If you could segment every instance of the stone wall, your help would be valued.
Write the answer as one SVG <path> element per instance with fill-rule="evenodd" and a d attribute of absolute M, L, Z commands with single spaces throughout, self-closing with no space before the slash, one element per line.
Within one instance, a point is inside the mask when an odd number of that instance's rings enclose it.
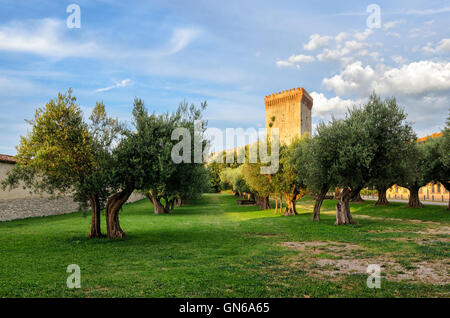
<path fill-rule="evenodd" d="M 31 195 L 27 189 L 24 189 L 21 187 L 17 188 L 10 191 L 9 190 L 3 191 L 0 188 L 0 200 L 8 200 L 13 199 L 28 198 L 32 197 L 36 198 L 40 198 L 42 196 L 38 195 Z M 7 177 L 7 173 L 13 168 L 15 164 L 13 163 L 0 162 L 0 181 L 5 179 Z"/>
<path fill-rule="evenodd" d="M 17 219 L 21 219 L 33 217 L 39 217 L 72 213 L 78 211 L 79 208 L 78 203 L 73 201 L 71 197 L 53 198 L 49 197 L 29 196 L 30 197 L 5 199 L 0 199 L 0 221 L 7 221 Z M 133 193 L 130 197 L 127 203 L 138 201 L 145 198 L 144 196 L 138 193 Z"/>
<path fill-rule="evenodd" d="M 31 195 L 28 190 L 21 187 L 16 189 L 4 191 L 0 190 L 0 221 L 7 221 L 16 219 L 20 219 L 32 217 L 38 217 L 71 213 L 78 211 L 78 203 L 74 202 L 71 197 L 64 197 L 56 199 L 50 197 L 50 195 Z M 0 181 L 6 178 L 8 171 L 14 167 L 14 163 L 0 162 Z M 134 202 L 145 198 L 144 196 L 138 193 L 133 193 L 127 202 Z"/>
<path fill-rule="evenodd" d="M 305 133 L 312 134 L 311 113 L 313 105 L 313 98 L 302 88 L 297 88 L 266 96 L 265 97 L 266 119 L 266 128 L 269 135 L 270 131 L 270 128 L 279 128 L 279 134 L 280 144 L 289 144 L 293 138 L 297 137 Z"/>
<path fill-rule="evenodd" d="M 0 221 L 6 221 L 34 217 L 39 217 L 71 213 L 78 210 L 78 204 L 69 197 L 65 197 L 57 199 L 42 197 L 31 197 L 27 198 L 4 199 L 0 200 Z"/>

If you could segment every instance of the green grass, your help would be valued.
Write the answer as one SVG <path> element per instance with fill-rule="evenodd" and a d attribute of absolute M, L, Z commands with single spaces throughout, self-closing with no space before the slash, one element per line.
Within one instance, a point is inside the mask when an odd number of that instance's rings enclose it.
<path fill-rule="evenodd" d="M 352 211 L 359 224 L 347 226 L 334 226 L 334 200 L 325 201 L 320 222 L 311 222 L 312 199 L 306 197 L 298 203 L 299 215 L 294 217 L 275 216 L 272 210 L 260 211 L 255 207 L 236 206 L 235 197 L 229 194 L 208 194 L 187 206 L 178 208 L 170 215 L 153 216 L 153 206 L 146 200 L 126 205 L 121 213 L 121 225 L 127 235 L 125 239 L 113 241 L 106 239 L 89 240 L 85 237 L 89 229 L 90 218 L 78 213 L 66 215 L 0 222 L 0 297 L 406 297 L 449 297 L 450 291 L 449 284 L 438 284 L 413 278 L 409 281 L 388 278 L 416 269 L 426 262 L 441 268 L 441 274 L 448 274 L 450 249 L 447 234 L 442 234 L 442 229 L 450 226 L 450 213 L 440 206 L 428 206 L 423 209 L 405 209 L 404 204 L 394 203 L 387 207 L 374 207 L 372 203 L 353 204 Z M 367 289 L 365 271 L 343 272 L 327 276 L 326 271 L 340 270 L 337 265 L 323 266 L 317 264 L 317 260 L 342 261 L 356 261 L 365 259 L 374 260 L 383 264 L 382 289 Z M 81 289 L 68 289 L 66 285 L 68 264 L 78 264 L 81 269 Z M 309 246 L 302 250 L 286 246 L 284 242 L 323 242 L 330 241 L 329 245 Z M 339 243 L 351 244 L 354 248 L 344 249 Z M 428 228 L 437 232 L 428 234 Z M 389 262 L 396 263 L 398 267 L 391 266 Z"/>

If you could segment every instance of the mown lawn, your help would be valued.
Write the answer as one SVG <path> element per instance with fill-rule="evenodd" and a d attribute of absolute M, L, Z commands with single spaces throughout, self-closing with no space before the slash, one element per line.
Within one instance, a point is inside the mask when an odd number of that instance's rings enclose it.
<path fill-rule="evenodd" d="M 325 201 L 320 222 L 311 222 L 312 199 L 306 197 L 298 203 L 299 215 L 294 217 L 275 216 L 272 210 L 258 211 L 257 207 L 236 206 L 235 197 L 229 194 L 205 194 L 202 199 L 175 210 L 173 214 L 154 216 L 151 204 L 146 200 L 126 205 L 121 213 L 121 225 L 128 235 L 126 239 L 114 241 L 106 239 L 91 240 L 86 238 L 90 220 L 79 212 L 67 215 L 13 221 L 0 223 L 0 297 L 449 297 L 450 243 L 449 239 L 450 213 L 440 206 L 429 206 L 418 210 L 405 209 L 403 203 L 394 203 L 387 207 L 374 207 L 371 202 L 352 205 L 352 211 L 359 224 L 348 226 L 334 226 L 334 201 Z M 366 285 L 367 274 L 365 270 L 368 264 L 379 264 L 382 269 L 381 289 L 369 289 Z M 81 289 L 68 289 L 66 285 L 68 264 L 78 264 L 81 269 Z"/>

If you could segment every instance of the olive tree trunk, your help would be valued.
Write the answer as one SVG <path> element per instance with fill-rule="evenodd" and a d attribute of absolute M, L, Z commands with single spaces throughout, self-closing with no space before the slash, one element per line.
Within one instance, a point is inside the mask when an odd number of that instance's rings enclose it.
<path fill-rule="evenodd" d="M 264 210 L 271 209 L 269 198 L 268 196 L 264 197 L 259 197 L 258 195 L 256 202 L 258 206 L 259 206 L 261 210 Z"/>
<path fill-rule="evenodd" d="M 352 216 L 350 212 L 350 207 L 349 202 L 351 195 L 351 191 L 349 188 L 346 188 L 342 189 L 338 196 L 338 200 L 336 206 L 336 220 L 335 225 L 339 225 L 352 224 L 356 223 L 352 218 Z"/>
<path fill-rule="evenodd" d="M 363 187 L 362 186 L 354 189 L 351 193 L 350 201 L 353 202 L 364 202 L 360 194 L 360 190 L 361 191 Z"/>
<path fill-rule="evenodd" d="M 164 210 L 162 211 L 166 214 L 169 214 L 171 210 L 170 208 L 171 204 L 171 202 L 166 195 L 165 197 L 164 195 L 164 206 L 163 204 Z"/>
<path fill-rule="evenodd" d="M 298 215 L 297 211 L 296 210 L 296 203 L 297 199 L 298 191 L 294 185 L 289 193 L 284 193 L 286 200 L 286 207 L 285 211 L 284 216 Z"/>
<path fill-rule="evenodd" d="M 107 200 L 106 207 L 107 236 L 108 238 L 113 239 L 121 238 L 125 237 L 125 233 L 123 231 L 120 226 L 119 218 L 119 214 L 120 210 L 123 205 L 129 198 L 133 191 L 133 187 L 128 187 L 124 189 L 124 190 L 113 195 Z"/>
<path fill-rule="evenodd" d="M 442 185 L 443 185 L 446 190 L 450 192 L 450 182 L 446 181 L 442 181 L 442 180 L 440 181 Z M 450 197 L 449 195 L 449 200 L 447 210 L 450 211 Z"/>
<path fill-rule="evenodd" d="M 154 198 L 154 214 L 158 214 L 157 215 L 166 213 L 165 210 L 165 208 L 161 202 L 161 198 Z"/>
<path fill-rule="evenodd" d="M 104 236 L 101 232 L 101 214 L 100 202 L 99 198 L 97 194 L 90 194 L 89 196 L 89 200 L 91 208 L 92 213 L 91 226 L 90 234 L 87 236 L 90 238 L 97 238 L 104 237 Z"/>
<path fill-rule="evenodd" d="M 320 219 L 320 212 L 321 206 L 326 195 L 328 191 L 328 187 L 323 187 L 319 193 L 316 198 L 313 212 L 313 216 L 312 220 L 315 221 L 319 221 Z"/>
<path fill-rule="evenodd" d="M 283 199 L 282 195 L 278 196 L 276 195 L 274 196 L 276 205 L 275 208 L 274 214 L 277 214 L 278 212 L 278 206 L 279 208 L 280 214 L 282 211 Z"/>
<path fill-rule="evenodd" d="M 377 189 L 378 195 L 378 199 L 375 204 L 377 206 L 389 205 L 389 201 L 387 200 L 387 196 L 386 194 L 388 186 L 378 186 Z"/>
<path fill-rule="evenodd" d="M 146 196 L 152 204 L 154 208 L 154 214 L 157 215 L 164 213 L 164 206 L 160 203 L 161 198 L 150 194 L 149 192 Z"/>
<path fill-rule="evenodd" d="M 409 188 L 408 186 L 409 194 L 409 200 L 407 206 L 407 208 L 422 208 L 425 206 L 420 202 L 419 195 L 419 191 L 420 187 L 418 186 L 410 186 Z"/>

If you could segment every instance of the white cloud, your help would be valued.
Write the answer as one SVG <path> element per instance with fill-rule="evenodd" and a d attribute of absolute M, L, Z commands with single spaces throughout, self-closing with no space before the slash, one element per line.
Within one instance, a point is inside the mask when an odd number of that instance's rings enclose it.
<path fill-rule="evenodd" d="M 423 51 L 427 53 L 450 53 L 450 38 L 448 39 L 442 39 L 436 47 L 434 48 L 432 42 L 428 42 L 427 45 L 422 48 Z"/>
<path fill-rule="evenodd" d="M 427 45 L 426 46 L 422 48 L 424 52 L 429 53 L 450 53 L 450 38 L 445 38 L 441 40 L 436 47 L 433 47 L 433 43 L 431 42 L 427 43 Z"/>
<path fill-rule="evenodd" d="M 299 54 L 300 55 L 293 55 L 290 57 L 289 57 L 288 61 L 292 63 L 309 63 L 314 61 L 315 60 L 313 56 L 311 56 Z"/>
<path fill-rule="evenodd" d="M 71 57 L 94 58 L 110 58 L 114 59 L 119 58 L 157 58 L 175 54 L 186 48 L 190 44 L 201 34 L 201 30 L 194 28 L 178 28 L 174 29 L 170 38 L 166 44 L 159 48 L 138 50 L 116 47 L 109 47 L 101 45 L 94 41 L 73 41 L 68 33 L 68 29 L 63 20 L 47 18 L 39 20 L 29 20 L 25 22 L 12 22 L 6 25 L 0 27 L 0 51 L 19 52 L 23 52 L 51 58 L 66 58 Z"/>
<path fill-rule="evenodd" d="M 343 99 L 337 96 L 336 97 L 328 98 L 322 93 L 318 93 L 314 91 L 310 94 L 313 99 L 314 103 L 312 110 L 312 114 L 313 118 L 330 119 L 333 117 L 340 118 L 344 116 L 348 108 L 351 108 L 352 106 L 361 104 L 361 100 L 356 101 L 349 99 Z"/>
<path fill-rule="evenodd" d="M 290 67 L 293 65 L 290 62 L 281 60 L 279 61 L 277 61 L 276 64 L 278 67 Z"/>
<path fill-rule="evenodd" d="M 312 56 L 299 54 L 300 55 L 293 55 L 289 57 L 287 61 L 285 61 L 281 60 L 276 62 L 277 66 L 280 67 L 288 67 L 297 66 L 295 67 L 299 68 L 299 63 L 310 63 L 314 61 L 316 59 Z"/>
<path fill-rule="evenodd" d="M 323 79 L 322 83 L 327 89 L 335 91 L 337 95 L 343 95 L 356 94 L 360 96 L 366 96 L 374 90 L 379 94 L 384 95 L 414 95 L 435 92 L 450 91 L 450 62 L 443 62 L 423 61 L 406 64 L 398 68 L 389 68 L 384 65 L 379 65 L 375 70 L 370 65 L 363 67 L 361 60 L 347 66 L 341 73 L 330 78 Z"/>
<path fill-rule="evenodd" d="M 339 43 L 345 40 L 346 38 L 347 40 L 348 34 L 345 32 L 341 32 L 335 37 L 335 41 Z"/>
<path fill-rule="evenodd" d="M 316 50 L 317 49 L 322 48 L 328 45 L 328 42 L 333 38 L 329 36 L 322 36 L 318 34 L 314 34 L 310 36 L 310 41 L 306 44 L 304 45 L 304 49 L 310 51 Z"/>
<path fill-rule="evenodd" d="M 358 32 L 354 34 L 354 36 L 357 40 L 362 41 L 368 38 L 373 33 L 372 29 L 366 29 L 366 30 L 362 32 Z"/>
<path fill-rule="evenodd" d="M 400 65 L 405 64 L 409 61 L 408 59 L 398 55 L 397 56 L 393 56 L 391 57 L 393 61 Z"/>
<path fill-rule="evenodd" d="M 89 57 L 97 54 L 98 48 L 94 42 L 80 43 L 70 42 L 65 40 L 63 32 L 68 29 L 61 20 L 47 18 L 47 19 L 28 21 L 26 24 L 21 22 L 13 22 L 5 26 L 0 26 L 0 51 L 23 52 L 35 54 L 50 57 L 60 58 L 67 57 Z"/>
<path fill-rule="evenodd" d="M 198 37 L 201 32 L 199 29 L 189 28 L 179 28 L 174 30 L 170 41 L 168 50 L 164 53 L 167 55 L 171 55 L 177 53 L 185 48 Z"/>
<path fill-rule="evenodd" d="M 401 20 L 393 21 L 385 22 L 387 23 L 383 24 L 383 28 L 384 30 L 388 30 L 393 28 L 400 24 L 404 23 L 407 21 L 403 19 Z"/>
<path fill-rule="evenodd" d="M 113 85 L 103 88 L 96 89 L 95 92 L 103 92 L 108 91 L 115 88 L 124 87 L 129 86 L 127 85 L 131 83 L 131 80 L 129 79 L 125 79 Z"/>
<path fill-rule="evenodd" d="M 442 39 L 436 49 L 438 53 L 439 52 L 450 52 L 450 38 L 445 38 L 447 39 Z"/>
<path fill-rule="evenodd" d="M 360 42 L 353 40 L 349 41 L 345 41 L 344 45 L 338 45 L 336 49 L 329 49 L 327 48 L 317 55 L 317 59 L 320 61 L 341 61 L 341 63 L 345 65 L 350 63 L 354 61 L 354 56 L 348 56 L 350 55 L 361 56 L 368 55 L 368 51 L 366 49 L 368 44 L 364 42 Z"/>

